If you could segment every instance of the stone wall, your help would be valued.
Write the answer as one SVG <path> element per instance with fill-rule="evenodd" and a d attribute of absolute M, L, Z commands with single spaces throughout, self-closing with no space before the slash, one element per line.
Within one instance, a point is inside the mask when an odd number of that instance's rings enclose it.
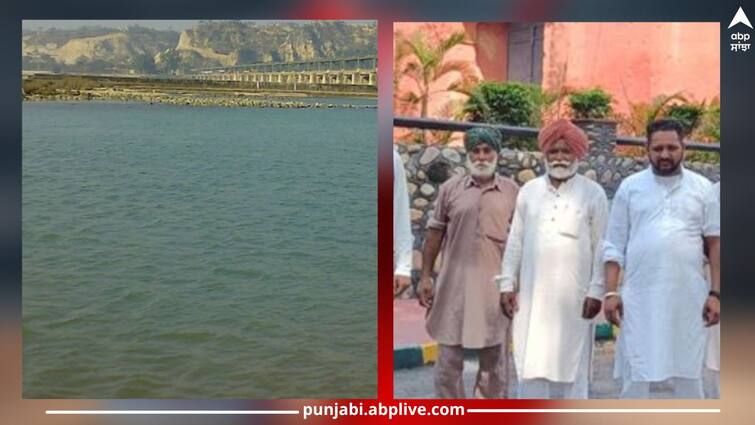
<path fill-rule="evenodd" d="M 405 167 L 410 198 L 410 209 L 414 242 L 414 284 L 422 263 L 421 252 L 424 241 L 424 231 L 426 223 L 432 212 L 439 186 L 451 176 L 467 174 L 465 163 L 466 153 L 464 147 L 451 147 L 419 144 L 405 145 L 397 144 L 397 148 Z M 606 191 L 610 201 L 623 178 L 648 167 L 647 157 L 623 157 L 615 155 L 616 123 L 608 121 L 575 121 L 590 137 L 590 153 L 580 164 L 578 172 L 600 183 Z M 514 150 L 503 148 L 499 156 L 499 173 L 511 178 L 520 185 L 531 179 L 541 175 L 545 172 L 541 153 Z M 684 166 L 705 176 L 714 181 L 720 180 L 720 168 L 718 164 L 688 163 Z M 414 291 L 405 291 L 404 296 L 414 297 Z"/>

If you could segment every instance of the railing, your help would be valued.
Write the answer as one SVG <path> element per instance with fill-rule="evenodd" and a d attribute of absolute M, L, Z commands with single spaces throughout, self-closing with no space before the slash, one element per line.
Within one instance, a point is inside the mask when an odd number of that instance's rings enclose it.
<path fill-rule="evenodd" d="M 539 129 L 531 127 L 522 127 L 505 125 L 435 119 L 398 116 L 394 118 L 394 126 L 404 128 L 414 128 L 430 130 L 455 131 L 465 131 L 472 128 L 479 127 L 492 127 L 497 129 L 505 135 L 532 137 L 537 137 Z M 686 148 L 692 150 L 715 152 L 720 152 L 720 143 L 703 143 L 690 141 L 685 143 Z M 645 146 L 646 139 L 637 137 L 623 136 L 616 136 L 615 141 L 616 145 L 637 146 Z"/>
<path fill-rule="evenodd" d="M 361 56 L 359 57 L 344 57 L 346 58 L 304 60 L 288 62 L 264 62 L 241 65 L 222 67 L 201 68 L 192 70 L 193 73 L 212 72 L 217 72 L 221 71 L 230 72 L 248 71 L 267 72 L 297 72 L 355 70 L 360 69 L 377 69 L 377 56 Z"/>

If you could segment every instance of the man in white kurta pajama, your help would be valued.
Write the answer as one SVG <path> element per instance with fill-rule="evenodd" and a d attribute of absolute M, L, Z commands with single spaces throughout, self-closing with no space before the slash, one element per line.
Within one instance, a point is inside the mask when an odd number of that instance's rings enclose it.
<path fill-rule="evenodd" d="M 601 260 L 601 244 L 608 213 L 607 197 L 601 186 L 586 177 L 576 174 L 579 161 L 587 152 L 588 139 L 582 130 L 567 120 L 559 120 L 541 130 L 539 141 L 548 173 L 525 184 L 518 194 L 515 213 L 502 264 L 502 272 L 498 278 L 503 309 L 513 316 L 512 326 L 514 361 L 519 381 L 518 398 L 548 399 L 557 395 L 573 399 L 586 399 L 588 395 L 588 372 L 594 337 L 594 330 L 591 319 L 599 312 L 604 290 L 603 264 Z M 506 305 L 512 301 L 513 308 Z"/>
<path fill-rule="evenodd" d="M 718 294 L 710 291 L 703 272 L 704 246 L 718 241 L 720 229 L 707 207 L 712 184 L 704 177 L 682 167 L 684 151 L 682 127 L 674 120 L 659 120 L 648 126 L 648 156 L 652 167 L 626 178 L 620 186 L 614 198 L 604 244 L 604 260 L 606 264 L 606 293 L 604 302 L 606 318 L 622 328 L 618 338 L 614 375 L 623 379 L 622 398 L 649 398 L 650 382 L 668 381 L 673 385 L 675 398 L 702 398 L 702 373 L 706 339 L 705 325 L 718 322 Z M 620 269 L 624 271 L 624 281 L 619 293 L 617 287 Z M 714 266 L 711 256 L 711 271 Z"/>
<path fill-rule="evenodd" d="M 407 189 L 406 175 L 401 158 L 394 148 L 393 153 L 394 187 L 393 202 L 394 277 L 394 297 L 405 291 L 410 285 L 411 279 L 413 238 L 410 219 L 409 197 Z"/>
<path fill-rule="evenodd" d="M 711 382 L 705 385 L 706 391 L 706 398 L 711 398 L 715 399 L 720 398 L 720 323 L 708 328 L 708 340 L 705 357 L 705 367 L 709 372 Z M 709 209 L 714 220 L 720 228 L 720 182 L 716 182 L 707 200 L 711 203 Z M 711 280 L 712 287 L 716 284 Z"/>

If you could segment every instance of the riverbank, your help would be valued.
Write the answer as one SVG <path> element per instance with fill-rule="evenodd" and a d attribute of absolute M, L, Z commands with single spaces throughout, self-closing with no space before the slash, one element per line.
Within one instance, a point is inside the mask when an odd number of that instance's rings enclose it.
<path fill-rule="evenodd" d="M 278 100 L 271 98 L 252 98 L 245 96 L 217 96 L 205 97 L 199 94 L 150 93 L 130 91 L 116 91 L 106 89 L 102 90 L 85 90 L 73 92 L 65 92 L 48 95 L 25 95 L 23 101 L 101 101 L 140 102 L 152 104 L 163 104 L 189 106 L 244 107 L 253 108 L 279 108 L 300 109 L 307 108 L 330 109 L 336 108 L 343 109 L 376 109 L 377 105 L 342 104 L 318 102 L 309 103 L 300 101 Z"/>
<path fill-rule="evenodd" d="M 376 109 L 378 105 L 359 102 L 327 102 L 307 100 L 313 98 L 331 97 L 335 93 L 325 92 L 315 92 L 259 91 L 245 86 L 212 83 L 208 84 L 192 81 L 105 77 L 44 75 L 23 79 L 22 96 L 24 101 L 94 101 L 137 102 L 189 106 L 242 107 L 253 108 L 284 108 L 301 109 L 306 108 L 329 109 Z M 353 96 L 362 99 L 369 96 Z M 345 98 L 344 93 L 339 93 L 340 97 Z"/>

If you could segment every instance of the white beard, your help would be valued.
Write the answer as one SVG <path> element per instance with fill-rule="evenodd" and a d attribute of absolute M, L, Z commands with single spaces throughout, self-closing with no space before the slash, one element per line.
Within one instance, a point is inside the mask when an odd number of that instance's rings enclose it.
<path fill-rule="evenodd" d="M 566 167 L 559 166 L 555 166 L 550 163 L 546 161 L 545 163 L 545 167 L 548 175 L 553 178 L 559 180 L 565 180 L 570 178 L 574 176 L 577 172 L 579 166 L 579 162 L 575 160 Z"/>
<path fill-rule="evenodd" d="M 472 162 L 468 156 L 466 162 L 466 166 L 470 172 L 471 175 L 475 177 L 488 177 L 492 176 L 495 172 L 497 167 L 497 157 L 495 160 L 488 162 L 479 161 L 475 163 Z"/>

